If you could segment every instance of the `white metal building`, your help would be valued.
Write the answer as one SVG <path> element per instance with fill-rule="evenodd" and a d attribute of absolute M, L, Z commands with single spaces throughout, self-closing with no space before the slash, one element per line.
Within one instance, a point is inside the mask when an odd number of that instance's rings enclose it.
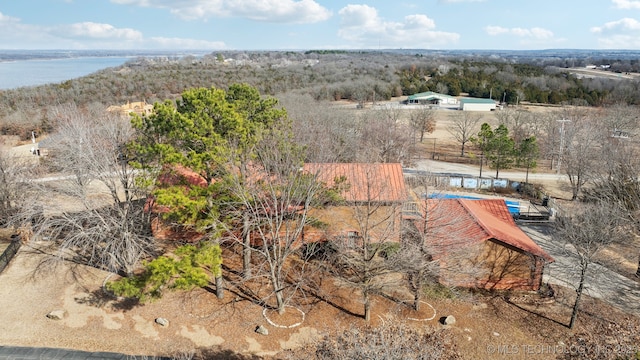
<path fill-rule="evenodd" d="M 460 109 L 464 111 L 491 111 L 495 110 L 497 105 L 496 101 L 491 99 L 481 98 L 464 98 L 460 100 Z"/>

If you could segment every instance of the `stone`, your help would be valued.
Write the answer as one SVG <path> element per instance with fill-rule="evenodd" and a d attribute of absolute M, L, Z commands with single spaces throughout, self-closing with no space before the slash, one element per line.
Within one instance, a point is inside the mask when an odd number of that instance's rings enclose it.
<path fill-rule="evenodd" d="M 494 334 L 492 335 L 497 337 L 501 335 L 497 332 L 496 332 L 491 333 Z"/>
<path fill-rule="evenodd" d="M 47 318 L 55 320 L 61 320 L 64 318 L 65 312 L 64 310 L 53 310 L 46 315 Z"/>
<path fill-rule="evenodd" d="M 260 325 L 256 327 L 255 332 L 262 335 L 268 335 L 268 329 L 263 326 L 264 325 Z"/>
<path fill-rule="evenodd" d="M 165 318 L 160 317 L 155 319 L 155 323 L 156 323 L 161 326 L 166 327 L 169 325 L 169 321 Z"/>
<path fill-rule="evenodd" d="M 448 315 L 444 320 L 444 325 L 452 325 L 456 323 L 456 320 L 454 316 L 452 315 Z"/>

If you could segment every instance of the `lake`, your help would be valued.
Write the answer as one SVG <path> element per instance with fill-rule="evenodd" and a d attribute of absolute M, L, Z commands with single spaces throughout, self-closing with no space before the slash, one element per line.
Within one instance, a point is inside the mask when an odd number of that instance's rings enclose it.
<path fill-rule="evenodd" d="M 21 60 L 0 62 L 0 90 L 5 89 L 11 89 L 20 87 L 41 85 L 51 83 L 57 83 L 91 74 L 99 70 L 111 67 L 115 67 L 123 64 L 133 57 L 79 57 L 77 58 L 51 59 L 49 60 Z"/>

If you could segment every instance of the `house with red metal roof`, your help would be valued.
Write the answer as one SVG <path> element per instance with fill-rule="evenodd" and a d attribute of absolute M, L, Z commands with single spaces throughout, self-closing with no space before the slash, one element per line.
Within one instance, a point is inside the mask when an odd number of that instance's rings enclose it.
<path fill-rule="evenodd" d="M 397 163 L 309 163 L 304 165 L 302 170 L 315 176 L 317 180 L 329 188 L 336 188 L 343 201 L 338 204 L 331 204 L 325 207 L 310 209 L 309 216 L 327 225 L 322 230 L 312 226 L 306 226 L 300 243 L 334 240 L 338 238 L 357 240 L 364 236 L 368 236 L 368 241 L 379 242 L 399 242 L 402 223 L 402 205 L 407 201 L 408 196 L 401 165 Z M 153 206 L 153 211 L 156 215 L 152 223 L 154 236 L 162 239 L 188 241 L 197 241 L 203 235 L 185 228 L 163 222 L 160 215 L 169 209 L 148 202 L 148 206 Z M 189 169 L 178 165 L 164 170 L 158 179 L 159 186 L 187 183 L 203 187 L 208 185 L 203 177 Z M 261 239 L 252 239 L 252 243 L 260 243 Z"/>
<path fill-rule="evenodd" d="M 429 199 L 426 203 L 426 221 L 415 221 L 415 225 L 423 232 L 425 222 L 427 227 L 425 239 L 432 255 L 439 265 L 439 281 L 446 285 L 492 289 L 512 289 L 536 291 L 541 287 L 544 265 L 555 260 L 517 226 L 503 199 L 458 199 Z"/>
<path fill-rule="evenodd" d="M 309 215 L 328 225 L 322 236 L 326 240 L 344 239 L 350 242 L 359 242 L 363 236 L 367 236 L 367 242 L 399 242 L 402 223 L 402 206 L 408 199 L 408 193 L 405 184 L 401 164 L 397 163 L 306 163 L 302 170 L 313 175 L 328 188 L 337 188 L 340 195 L 344 201 L 321 208 L 312 209 Z M 311 230 L 305 234 L 306 237 L 316 239 L 320 237 L 317 231 Z"/>

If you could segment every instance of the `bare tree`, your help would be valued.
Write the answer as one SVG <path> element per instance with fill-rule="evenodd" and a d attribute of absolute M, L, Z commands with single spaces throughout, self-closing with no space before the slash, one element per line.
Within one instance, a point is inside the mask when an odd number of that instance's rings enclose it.
<path fill-rule="evenodd" d="M 560 128 L 561 124 L 556 120 L 561 119 L 554 113 L 549 114 L 542 114 L 537 117 L 534 124 L 534 133 L 539 144 L 540 148 L 540 155 L 542 158 L 550 160 L 550 168 L 554 169 L 554 162 L 558 155 L 558 151 L 560 147 Z"/>
<path fill-rule="evenodd" d="M 346 197 L 347 215 L 339 221 L 342 228 L 349 229 L 344 233 L 334 234 L 333 243 L 337 249 L 333 258 L 331 269 L 337 276 L 342 286 L 359 291 L 362 299 L 365 320 L 370 321 L 372 297 L 394 287 L 398 286 L 397 280 L 393 279 L 390 275 L 395 272 L 394 267 L 388 260 L 388 253 L 399 245 L 401 204 L 387 202 L 388 186 L 374 171 L 374 164 L 368 167 L 364 164 L 363 175 L 364 179 L 357 185 L 350 183 L 347 177 L 348 188 Z"/>
<path fill-rule="evenodd" d="M 402 242 L 398 252 L 394 255 L 392 264 L 406 276 L 409 289 L 413 295 L 413 306 L 415 310 L 419 310 L 425 288 L 438 282 L 442 285 L 454 288 L 456 283 L 455 279 L 466 279 L 462 282 L 473 285 L 488 275 L 487 267 L 492 266 L 482 263 L 488 259 L 481 259 L 482 250 L 475 244 L 469 244 L 468 239 L 467 228 L 459 225 L 466 222 L 462 213 L 452 210 L 452 208 L 436 189 L 428 190 L 431 180 L 427 177 L 422 178 L 414 178 L 411 182 L 418 186 L 413 190 L 423 194 L 418 202 L 406 203 L 403 215 L 404 220 Z"/>
<path fill-rule="evenodd" d="M 256 158 L 252 166 L 248 167 L 244 179 L 234 174 L 229 179 L 231 192 L 236 200 L 238 210 L 246 214 L 242 221 L 248 221 L 252 230 L 248 236 L 252 239 L 253 245 L 252 250 L 256 256 L 252 256 L 257 261 L 262 260 L 264 265 L 256 268 L 254 276 L 268 278 L 271 288 L 270 296 L 275 296 L 277 310 L 283 314 L 286 306 L 295 292 L 297 283 L 289 287 L 287 281 L 293 268 L 286 263 L 292 258 L 304 243 L 303 230 L 310 222 L 308 214 L 314 199 L 320 190 L 321 184 L 316 180 L 315 175 L 301 171 L 302 163 L 302 154 L 299 148 L 291 142 L 286 132 L 272 131 L 263 138 L 256 146 Z M 241 244 L 244 239 L 237 239 Z"/>
<path fill-rule="evenodd" d="M 603 158 L 608 161 L 602 161 L 598 171 L 594 173 L 592 180 L 592 186 L 584 190 L 583 195 L 586 201 L 604 201 L 616 205 L 625 212 L 632 224 L 634 224 L 636 233 L 640 230 L 640 180 L 637 175 L 640 170 L 640 157 L 631 138 L 619 138 L 611 137 L 603 150 Z M 640 278 L 640 258 L 639 256 L 637 270 L 635 275 Z"/>
<path fill-rule="evenodd" d="M 150 233 L 149 218 L 144 207 L 148 193 L 142 178 L 144 174 L 135 171 L 129 164 L 129 153 L 126 146 L 133 133 L 128 119 L 106 113 L 91 114 L 72 106 L 58 108 L 56 125 L 57 132 L 49 138 L 49 162 L 53 169 L 59 172 L 60 176 L 40 180 L 31 195 L 32 205 L 21 214 L 24 219 L 33 219 L 33 235 L 54 240 L 59 258 L 66 259 L 71 254 L 78 261 L 111 271 L 132 274 L 140 260 L 155 253 L 155 245 Z"/>
<path fill-rule="evenodd" d="M 464 156 L 465 152 L 465 147 L 468 142 L 470 142 L 473 137 L 482 118 L 481 115 L 463 111 L 461 115 L 452 117 L 452 124 L 447 129 L 457 142 L 461 143 L 461 156 Z"/>
<path fill-rule="evenodd" d="M 599 201 L 592 204 L 584 204 L 576 212 L 558 218 L 553 236 L 556 240 L 565 244 L 565 248 L 576 260 L 576 269 L 578 276 L 575 301 L 573 307 L 569 327 L 573 328 L 578 315 L 581 297 L 585 288 L 590 264 L 594 263 L 602 251 L 608 246 L 617 242 L 623 242 L 630 238 L 631 232 L 629 228 L 627 219 L 617 206 L 603 201 Z"/>
<path fill-rule="evenodd" d="M 317 101 L 307 95 L 298 95 L 289 93 L 279 98 L 289 117 L 293 122 L 292 126 L 296 143 L 306 148 L 306 162 L 315 162 L 319 163 L 332 162 L 354 162 L 358 152 L 357 148 L 360 135 L 358 129 L 357 119 L 352 110 L 347 110 L 334 106 L 326 101 Z"/>
<path fill-rule="evenodd" d="M 27 196 L 27 189 L 30 185 L 33 176 L 38 165 L 39 159 L 32 153 L 27 153 L 20 155 L 11 149 L 9 144 L 0 143 L 0 226 L 10 226 L 21 225 L 14 223 L 15 216 L 21 212 L 25 207 L 29 206 Z"/>
<path fill-rule="evenodd" d="M 436 126 L 436 122 L 435 118 L 436 114 L 436 110 L 426 106 L 423 106 L 418 109 L 412 110 L 409 116 L 409 120 L 411 128 L 416 131 L 420 134 L 420 141 L 422 144 L 424 137 L 424 133 L 431 133 L 435 130 Z"/>
<path fill-rule="evenodd" d="M 431 213 L 427 207 L 428 195 L 426 183 L 427 179 L 421 179 L 420 183 L 424 185 L 423 199 L 408 206 L 412 216 L 403 223 L 403 227 L 402 242 L 398 251 L 394 256 L 394 264 L 398 270 L 406 275 L 408 286 L 413 295 L 413 306 L 414 310 L 419 311 L 424 287 L 429 280 L 433 281 L 437 281 L 438 271 L 438 262 L 434 258 L 434 253 L 429 242 Z"/>
<path fill-rule="evenodd" d="M 507 108 L 496 113 L 496 117 L 498 121 L 498 125 L 504 125 L 510 131 L 515 143 L 520 143 L 525 138 L 531 136 L 530 124 L 533 122 L 533 118 L 531 114 L 523 110 L 515 108 Z M 522 100 L 521 96 L 520 100 Z"/>
<path fill-rule="evenodd" d="M 572 200 L 577 199 L 584 185 L 588 183 L 597 170 L 597 164 L 600 158 L 602 147 L 602 130 L 594 120 L 590 119 L 572 119 L 572 122 L 564 128 L 561 141 L 562 145 L 563 143 L 561 156 L 563 169 L 569 180 L 572 191 Z"/>
<path fill-rule="evenodd" d="M 360 139 L 359 152 L 357 161 L 362 162 L 405 163 L 410 160 L 411 143 L 410 132 L 406 123 L 402 121 L 402 114 L 400 109 L 392 108 L 381 110 L 374 110 L 365 112 L 359 120 L 359 132 L 361 135 Z"/>
<path fill-rule="evenodd" d="M 620 138 L 628 138 L 637 136 L 640 125 L 639 113 L 636 107 L 622 104 L 616 104 L 603 110 L 603 114 L 597 117 L 602 119 L 601 124 L 608 130 L 611 137 Z"/>

